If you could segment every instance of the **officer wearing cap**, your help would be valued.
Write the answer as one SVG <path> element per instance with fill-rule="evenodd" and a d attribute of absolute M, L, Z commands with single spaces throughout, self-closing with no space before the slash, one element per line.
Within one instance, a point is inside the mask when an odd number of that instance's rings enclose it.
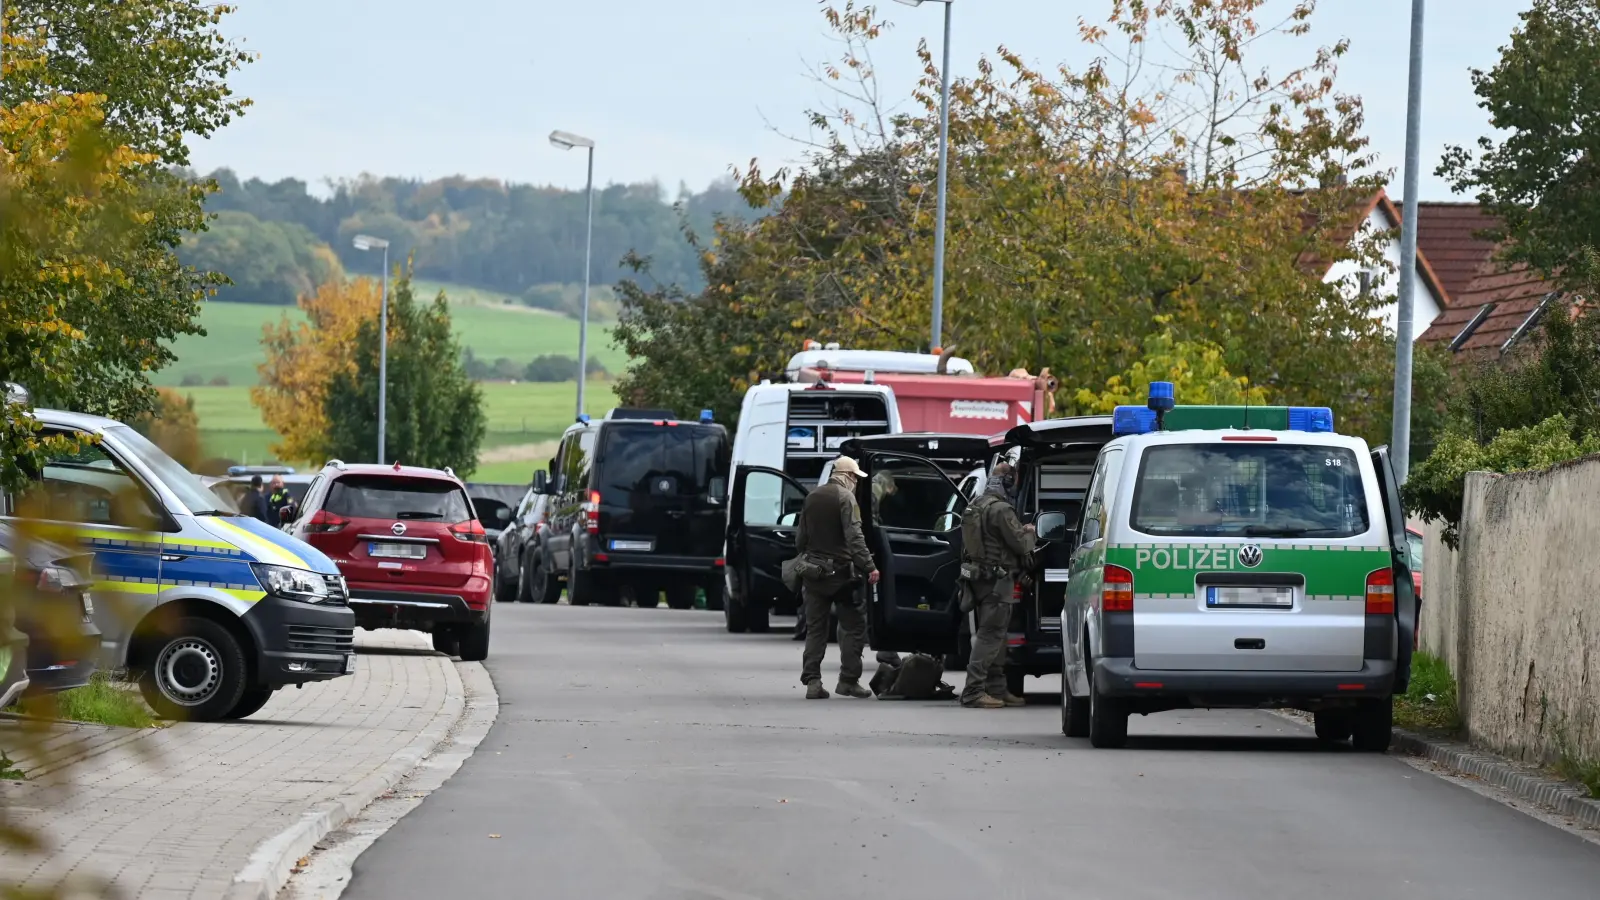
<path fill-rule="evenodd" d="M 835 460 L 828 482 L 807 495 L 797 521 L 796 544 L 802 576 L 803 614 L 807 623 L 801 679 L 806 686 L 806 699 L 827 699 L 830 695 L 822 685 L 821 666 L 828 643 L 828 616 L 831 609 L 838 618 L 840 674 L 835 690 L 842 695 L 861 699 L 873 696 L 861 683 L 866 626 L 864 613 L 855 596 L 862 580 L 875 585 L 880 577 L 864 538 L 855 489 L 862 472 L 854 459 L 842 456 Z"/>
<path fill-rule="evenodd" d="M 967 708 L 991 709 L 1025 705 L 1024 699 L 1009 693 L 1005 678 L 1006 633 L 1015 601 L 1014 580 L 1025 570 L 1035 546 L 1034 526 L 1021 524 L 1011 500 L 1015 482 L 1015 470 L 1009 462 L 1002 462 L 994 467 L 985 490 L 969 507 L 962 521 L 963 537 L 961 579 L 963 586 L 962 610 L 973 615 L 971 652 L 966 682 L 959 701 Z"/>

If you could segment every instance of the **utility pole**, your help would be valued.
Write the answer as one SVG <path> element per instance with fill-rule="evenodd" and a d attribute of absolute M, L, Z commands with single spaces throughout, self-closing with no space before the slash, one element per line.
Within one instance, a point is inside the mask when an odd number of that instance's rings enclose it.
<path fill-rule="evenodd" d="M 1403 485 L 1408 477 L 1410 446 L 1410 427 L 1412 404 L 1413 336 L 1418 235 L 1418 214 L 1420 170 L 1420 141 L 1422 76 L 1425 0 L 1412 0 L 1410 63 L 1407 112 L 1401 259 L 1396 332 L 1396 356 L 1391 447 L 1391 460 L 1397 480 Z"/>

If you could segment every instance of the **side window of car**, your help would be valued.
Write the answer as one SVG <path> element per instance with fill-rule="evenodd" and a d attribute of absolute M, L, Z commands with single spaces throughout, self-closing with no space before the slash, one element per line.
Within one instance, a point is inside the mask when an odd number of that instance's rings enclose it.
<path fill-rule="evenodd" d="M 873 518 L 881 527 L 921 532 L 946 533 L 959 527 L 961 515 L 965 510 L 968 501 L 931 461 L 917 457 L 875 456 L 872 463 L 874 471 L 870 485 Z"/>
<path fill-rule="evenodd" d="M 40 471 L 32 473 L 32 482 L 15 497 L 13 508 L 22 517 L 153 530 L 161 527 L 162 518 L 146 488 L 117 460 L 87 435 L 77 432 L 47 432 L 48 436 L 66 437 L 75 441 L 75 446 L 48 454 Z"/>
<path fill-rule="evenodd" d="M 1103 523 L 1103 497 L 1107 466 L 1107 454 L 1102 454 L 1098 460 L 1087 491 L 1078 528 L 1079 544 L 1086 544 L 1101 538 Z"/>
<path fill-rule="evenodd" d="M 562 493 L 567 490 L 565 474 L 567 463 L 567 459 L 574 442 L 573 437 L 569 435 L 563 439 L 551 461 L 551 467 L 549 474 L 552 492 L 558 494 Z"/>

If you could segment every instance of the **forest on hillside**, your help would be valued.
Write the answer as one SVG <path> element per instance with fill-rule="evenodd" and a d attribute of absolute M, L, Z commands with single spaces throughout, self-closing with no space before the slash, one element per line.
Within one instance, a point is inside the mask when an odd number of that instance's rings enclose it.
<path fill-rule="evenodd" d="M 367 176 L 333 183 L 326 197 L 311 193 L 307 182 L 290 178 L 271 183 L 257 178 L 243 180 L 226 168 L 205 175 L 219 187 L 207 200 L 206 209 L 215 216 L 207 230 L 187 236 L 179 253 L 186 264 L 227 275 L 233 283 L 218 290 L 218 300 L 287 305 L 331 275 L 346 271 L 377 274 L 382 256 L 355 250 L 350 243 L 357 233 L 389 239 L 392 263 L 414 254 L 416 278 L 467 285 L 507 293 L 537 307 L 562 308 L 571 294 L 550 287 L 582 281 L 585 214 L 585 192 L 461 177 L 430 180 Z M 696 192 L 683 185 L 673 197 L 658 183 L 616 184 L 596 189 L 591 282 L 602 286 L 623 278 L 621 262 L 630 253 L 651 259 L 653 278 L 694 291 L 704 286 L 695 250 L 683 237 L 684 226 L 708 235 L 717 216 L 752 217 L 730 178 Z"/>

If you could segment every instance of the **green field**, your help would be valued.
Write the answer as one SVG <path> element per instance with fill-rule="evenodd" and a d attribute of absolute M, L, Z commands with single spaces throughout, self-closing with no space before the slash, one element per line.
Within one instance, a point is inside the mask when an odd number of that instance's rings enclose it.
<path fill-rule="evenodd" d="M 522 364 L 542 354 L 561 354 L 576 357 L 579 326 L 572 318 L 507 302 L 501 294 L 469 288 L 417 281 L 417 296 L 431 298 L 442 286 L 452 301 L 451 317 L 464 348 L 470 348 L 477 357 L 490 361 L 504 356 Z M 227 379 L 230 386 L 247 386 L 259 382 L 258 367 L 264 360 L 261 344 L 263 326 L 288 316 L 292 322 L 304 320 L 298 308 L 210 301 L 203 305 L 200 319 L 208 334 L 182 337 L 173 344 L 178 361 L 155 375 L 156 385 L 178 386 L 186 375 L 195 375 L 208 383 L 218 375 Z M 589 349 L 613 374 L 622 372 L 627 358 L 610 343 L 610 326 L 590 324 Z"/>

